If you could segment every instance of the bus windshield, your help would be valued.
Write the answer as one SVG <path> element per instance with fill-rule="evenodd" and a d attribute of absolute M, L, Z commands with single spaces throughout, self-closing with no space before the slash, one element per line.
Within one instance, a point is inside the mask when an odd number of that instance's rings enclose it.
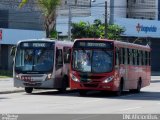
<path fill-rule="evenodd" d="M 15 62 L 15 70 L 21 72 L 29 72 L 27 71 L 34 72 L 47 72 L 52 70 L 53 69 L 54 59 L 54 51 L 53 49 L 41 48 L 21 48 L 20 46 L 17 50 Z"/>
<path fill-rule="evenodd" d="M 74 49 L 76 50 L 73 50 L 73 63 L 72 65 L 73 69 L 81 72 L 85 72 L 100 73 L 111 72 L 113 67 L 113 51 L 106 50 L 102 49 L 88 50 L 86 50 L 82 49 L 84 50 L 77 49 L 79 50 Z"/>

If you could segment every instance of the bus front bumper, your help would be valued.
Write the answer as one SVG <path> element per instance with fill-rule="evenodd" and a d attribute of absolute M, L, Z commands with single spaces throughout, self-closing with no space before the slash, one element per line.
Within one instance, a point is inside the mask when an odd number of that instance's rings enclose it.
<path fill-rule="evenodd" d="M 51 79 L 51 80 L 40 81 L 36 82 L 26 82 L 22 80 L 16 79 L 14 79 L 14 87 L 19 87 L 17 88 L 22 87 L 23 88 L 27 87 L 40 88 L 54 88 L 54 84 L 53 81 L 55 81 Z"/>
<path fill-rule="evenodd" d="M 70 85 L 71 89 L 78 90 L 91 90 L 106 91 L 116 91 L 117 89 L 117 88 L 114 84 L 114 82 L 104 83 L 98 82 L 100 83 L 89 83 L 75 82 L 74 81 L 70 83 Z"/>

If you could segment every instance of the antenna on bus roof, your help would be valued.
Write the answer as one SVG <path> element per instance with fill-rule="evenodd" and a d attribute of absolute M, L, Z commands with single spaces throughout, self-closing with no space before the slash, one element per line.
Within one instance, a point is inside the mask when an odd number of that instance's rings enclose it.
<path fill-rule="evenodd" d="M 141 41 L 139 37 L 137 38 L 133 41 L 134 45 L 137 41 Z"/>
<path fill-rule="evenodd" d="M 146 42 L 147 42 L 146 46 L 149 45 L 147 46 L 151 46 L 151 42 L 150 37 L 146 37 Z"/>

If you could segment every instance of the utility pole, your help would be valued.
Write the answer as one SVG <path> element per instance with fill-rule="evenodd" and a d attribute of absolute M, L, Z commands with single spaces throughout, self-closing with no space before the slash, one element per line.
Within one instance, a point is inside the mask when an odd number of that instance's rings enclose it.
<path fill-rule="evenodd" d="M 105 1 L 105 38 L 109 37 L 107 36 L 108 28 L 108 21 L 107 23 L 108 19 L 107 8 L 107 1 Z"/>
<path fill-rule="evenodd" d="M 110 25 L 114 24 L 114 4 L 115 0 L 110 0 L 110 13 L 109 20 L 109 24 L 112 24 Z"/>
<path fill-rule="evenodd" d="M 69 4 L 69 12 L 68 25 L 68 39 L 71 40 L 71 25 L 72 17 L 71 10 L 71 6 Z"/>

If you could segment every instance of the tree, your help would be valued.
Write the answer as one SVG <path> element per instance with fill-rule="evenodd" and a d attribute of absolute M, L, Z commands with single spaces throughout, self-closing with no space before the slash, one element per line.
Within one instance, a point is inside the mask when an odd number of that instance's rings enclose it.
<path fill-rule="evenodd" d="M 47 38 L 50 37 L 50 33 L 53 31 L 55 31 L 56 21 L 56 9 L 58 5 L 60 5 L 61 0 L 36 0 L 36 1 L 38 5 L 42 11 L 44 15 L 45 21 L 44 23 L 46 32 L 46 36 Z M 26 3 L 27 5 L 28 0 L 22 0 L 20 4 L 19 3 L 19 8 L 23 7 Z"/>
<path fill-rule="evenodd" d="M 82 21 L 78 23 L 73 23 L 72 26 L 72 35 L 73 39 L 78 38 L 90 37 L 91 38 L 104 38 L 105 28 L 105 24 L 100 21 L 102 20 L 96 19 L 93 24 L 91 24 L 88 22 L 82 22 Z M 113 39 L 115 40 L 120 39 L 120 35 L 124 32 L 124 28 L 121 27 L 117 25 L 112 24 L 114 25 L 108 25 L 108 39 Z"/>

